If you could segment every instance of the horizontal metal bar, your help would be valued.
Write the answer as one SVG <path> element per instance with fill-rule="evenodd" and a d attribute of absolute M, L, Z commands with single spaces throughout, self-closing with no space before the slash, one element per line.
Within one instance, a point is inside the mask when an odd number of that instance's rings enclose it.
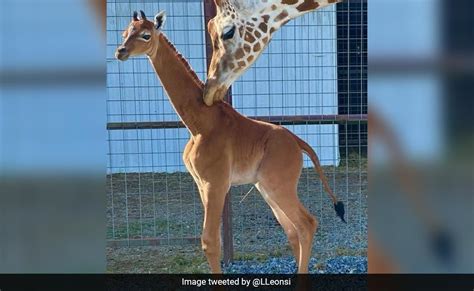
<path fill-rule="evenodd" d="M 416 73 L 439 72 L 449 73 L 450 72 L 455 72 L 472 73 L 474 70 L 474 55 L 470 54 L 448 54 L 446 55 L 442 55 L 435 57 L 419 57 L 387 56 L 377 56 L 369 58 L 368 63 L 369 71 L 372 73 Z"/>
<path fill-rule="evenodd" d="M 291 125 L 314 124 L 341 124 L 362 122 L 363 123 L 367 123 L 367 114 L 353 114 L 349 115 L 316 115 L 294 116 L 263 116 L 249 117 L 252 119 L 282 125 Z M 185 128 L 184 124 L 180 121 L 159 121 L 155 122 L 113 122 L 107 123 L 107 130 L 120 130 L 143 129 L 155 129 L 178 128 Z"/>
<path fill-rule="evenodd" d="M 185 245 L 200 244 L 200 237 L 185 237 L 183 238 L 170 238 L 172 239 L 164 238 L 157 238 L 135 239 L 111 239 L 107 240 L 107 246 L 110 247 L 145 246 L 152 246 L 175 245 Z"/>

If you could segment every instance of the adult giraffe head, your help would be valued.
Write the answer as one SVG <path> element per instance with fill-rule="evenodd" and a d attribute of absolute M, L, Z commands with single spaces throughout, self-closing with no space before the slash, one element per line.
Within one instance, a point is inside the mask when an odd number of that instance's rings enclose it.
<path fill-rule="evenodd" d="M 208 22 L 208 31 L 212 40 L 213 52 L 211 63 L 208 72 L 204 96 L 204 102 L 208 105 L 212 105 L 215 100 L 222 100 L 231 84 L 243 74 L 258 58 L 270 41 L 276 31 L 290 20 L 308 12 L 322 8 L 334 3 L 342 2 L 342 0 L 214 0 L 217 10 L 217 15 Z"/>
<path fill-rule="evenodd" d="M 158 42 L 153 40 L 158 37 L 161 32 L 161 29 L 166 19 L 166 15 L 164 11 L 159 12 L 154 18 L 154 21 L 147 20 L 144 12 L 140 10 L 140 15 L 135 11 L 132 17 L 132 21 L 122 34 L 123 40 L 122 45 L 118 47 L 115 53 L 115 57 L 119 60 L 124 61 L 130 57 L 145 54 L 149 55 L 157 49 Z"/>

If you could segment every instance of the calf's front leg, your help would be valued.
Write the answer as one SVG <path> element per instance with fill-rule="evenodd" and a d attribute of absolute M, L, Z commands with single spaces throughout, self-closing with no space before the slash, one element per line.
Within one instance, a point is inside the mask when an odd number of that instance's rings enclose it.
<path fill-rule="evenodd" d="M 211 273 L 222 273 L 220 262 L 221 249 L 220 238 L 220 224 L 226 195 L 230 187 L 229 185 L 212 185 L 205 182 L 201 190 L 202 190 L 202 197 L 204 209 L 204 217 L 203 230 L 201 240 L 203 250 L 210 266 Z"/>

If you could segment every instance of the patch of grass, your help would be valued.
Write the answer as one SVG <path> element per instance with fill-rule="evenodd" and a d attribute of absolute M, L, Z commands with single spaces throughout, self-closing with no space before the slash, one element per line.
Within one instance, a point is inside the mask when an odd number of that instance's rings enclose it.
<path fill-rule="evenodd" d="M 269 259 L 270 258 L 269 254 L 259 253 L 238 253 L 234 254 L 234 260 L 239 261 L 250 261 L 254 260 L 259 262 L 263 262 Z"/>
<path fill-rule="evenodd" d="M 349 248 L 341 247 L 337 247 L 334 252 L 336 256 L 359 256 L 361 255 L 361 251 L 359 250 Z"/>
<path fill-rule="evenodd" d="M 264 253 L 258 252 L 236 252 L 234 255 L 234 260 L 237 261 L 250 261 L 254 260 L 260 262 L 264 262 L 272 258 L 282 257 L 287 256 L 292 253 L 289 246 L 286 247 L 281 249 L 275 249 L 269 250 Z"/>
<path fill-rule="evenodd" d="M 355 152 L 352 152 L 348 154 L 347 158 L 342 158 L 340 159 L 340 163 L 338 169 L 341 170 L 345 170 L 347 165 L 350 169 L 356 169 L 360 168 L 365 169 L 367 168 L 367 164 L 368 162 L 367 157 L 362 156 Z"/>
<path fill-rule="evenodd" d="M 190 246 L 185 250 L 178 247 L 148 247 L 126 248 L 107 248 L 107 272 L 110 273 L 209 273 L 208 265 L 204 255 L 198 246 Z"/>
<path fill-rule="evenodd" d="M 208 267 L 207 262 L 203 254 L 195 254 L 191 256 L 189 255 L 177 254 L 179 255 L 168 257 L 168 268 L 167 268 L 170 273 L 189 273 L 193 274 L 206 273 L 210 272 Z"/>
<path fill-rule="evenodd" d="M 145 219 L 141 222 L 136 220 L 128 222 L 128 237 L 127 234 L 127 226 L 125 222 L 115 225 L 115 239 L 137 238 L 146 237 L 155 237 L 155 231 L 158 236 L 163 235 L 168 233 L 168 226 L 170 233 L 180 233 L 183 229 L 183 222 L 179 221 L 170 221 L 170 224 L 167 219 L 157 218 L 155 220 L 155 224 L 153 224 L 153 220 Z M 113 234 L 113 230 L 111 224 L 107 228 L 107 238 L 114 238 Z"/>

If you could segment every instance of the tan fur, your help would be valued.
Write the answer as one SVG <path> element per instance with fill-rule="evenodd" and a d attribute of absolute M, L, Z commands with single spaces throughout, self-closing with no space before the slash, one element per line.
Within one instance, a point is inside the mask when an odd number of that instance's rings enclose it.
<path fill-rule="evenodd" d="M 202 239 L 202 246 L 213 273 L 220 273 L 220 226 L 225 197 L 231 185 L 254 184 L 261 193 L 287 234 L 298 264 L 298 272 L 307 273 L 313 237 L 318 225 L 317 221 L 304 207 L 300 202 L 297 195 L 297 186 L 303 162 L 302 155 L 303 150 L 309 154 L 322 178 L 326 188 L 327 182 L 323 174 L 315 153 L 310 146 L 283 127 L 250 119 L 238 113 L 228 104 L 221 101 L 210 107 L 205 105 L 202 99 L 204 85 L 198 81 L 186 62 L 161 32 L 155 32 L 149 42 L 138 41 L 136 37 L 144 30 L 149 30 L 152 24 L 147 21 L 132 22 L 133 34 L 127 34 L 124 44 L 117 50 L 116 57 L 125 61 L 130 55 L 147 54 L 175 109 L 191 133 L 191 137 L 184 150 L 183 157 L 185 165 L 197 184 L 204 208 L 204 217 Z M 327 189 L 334 203 L 338 200 L 327 186 Z"/>

